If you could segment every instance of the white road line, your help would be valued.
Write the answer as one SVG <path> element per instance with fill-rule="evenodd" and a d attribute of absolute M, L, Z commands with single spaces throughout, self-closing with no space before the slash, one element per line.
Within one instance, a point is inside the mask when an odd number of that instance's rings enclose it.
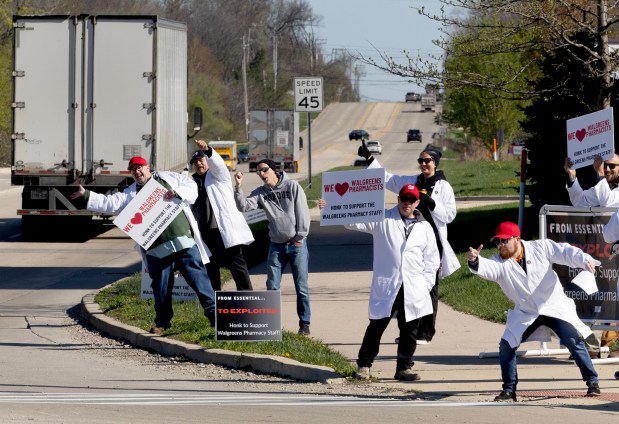
<path fill-rule="evenodd" d="M 372 399 L 342 396 L 303 396 L 291 395 L 287 396 L 277 395 L 249 395 L 245 396 L 218 394 L 192 395 L 165 394 L 137 393 L 118 394 L 112 393 L 6 393 L 0 393 L 0 404 L 54 404 L 115 405 L 159 405 L 163 406 L 174 405 L 179 406 L 188 405 L 206 405 L 213 404 L 217 405 L 254 406 L 344 406 L 348 405 L 369 406 L 383 405 L 407 407 L 449 407 L 482 406 L 504 406 L 504 404 L 489 402 L 471 402 L 419 401 L 410 401 L 395 399 Z"/>

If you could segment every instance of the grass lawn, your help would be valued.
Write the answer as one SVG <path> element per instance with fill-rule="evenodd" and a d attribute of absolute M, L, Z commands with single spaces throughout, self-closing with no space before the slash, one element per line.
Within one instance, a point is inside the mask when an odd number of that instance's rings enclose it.
<path fill-rule="evenodd" d="M 457 197 L 463 196 L 518 195 L 519 178 L 516 174 L 520 169 L 520 160 L 498 161 L 481 160 L 477 161 L 463 161 L 456 159 L 445 159 L 440 161 L 439 169 L 443 170 Z M 305 189 L 308 200 L 316 200 L 321 197 L 322 173 L 312 177 L 312 187 L 308 188 L 308 179 L 298 181 Z M 361 167 L 346 166 L 332 169 L 332 171 L 363 170 Z M 419 173 L 418 167 L 413 169 L 411 174 Z"/>
<path fill-rule="evenodd" d="M 208 321 L 203 315 L 203 311 L 198 301 L 179 301 L 173 300 L 174 311 L 173 326 L 163 334 L 167 337 L 202 346 L 206 348 L 216 348 L 235 351 L 247 352 L 286 357 L 305 363 L 326 366 L 330 367 L 343 376 L 352 378 L 355 368 L 343 355 L 334 351 L 317 340 L 283 330 L 282 342 L 216 342 L 214 329 L 209 327 Z M 130 276 L 99 292 L 95 298 L 104 313 L 122 322 L 148 331 L 154 320 L 154 300 L 140 300 L 140 273 Z"/>

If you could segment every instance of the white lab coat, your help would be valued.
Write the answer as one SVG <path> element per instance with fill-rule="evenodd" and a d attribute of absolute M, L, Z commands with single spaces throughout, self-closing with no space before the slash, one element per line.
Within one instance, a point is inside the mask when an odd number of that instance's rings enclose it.
<path fill-rule="evenodd" d="M 619 241 L 619 210 L 617 210 L 611 217 L 609 221 L 603 228 L 603 236 L 605 241 L 612 244 Z"/>
<path fill-rule="evenodd" d="M 602 178 L 596 185 L 584 191 L 576 178 L 571 187 L 566 186 L 572 205 L 576 207 L 619 207 L 619 187 L 611 190 L 606 178 Z"/>
<path fill-rule="evenodd" d="M 183 211 L 189 222 L 193 233 L 193 237 L 200 252 L 201 258 L 204 264 L 209 263 L 210 252 L 202 240 L 197 223 L 189 206 L 194 203 L 198 195 L 197 186 L 194 180 L 190 177 L 181 174 L 170 172 L 156 172 L 156 175 L 168 183 L 181 199 L 184 205 Z M 108 195 L 101 194 L 91 191 L 89 197 L 87 204 L 87 209 L 93 211 L 109 214 L 117 214 L 125 208 L 137 194 L 135 182 L 123 191 Z M 143 254 L 143 250 L 136 243 L 136 250 Z"/>
<path fill-rule="evenodd" d="M 242 213 L 237 209 L 230 174 L 225 163 L 219 154 L 212 148 L 212 154 L 211 158 L 206 158 L 209 168 L 205 178 L 205 187 L 225 248 L 229 248 L 241 244 L 248 245 L 254 241 L 253 235 Z"/>
<path fill-rule="evenodd" d="M 531 241 L 522 241 L 524 246 L 527 272 L 513 259 L 503 260 L 498 254 L 489 259 L 479 256 L 479 266 L 477 271 L 470 269 L 474 273 L 485 279 L 497 282 L 507 297 L 514 303 L 515 307 L 508 314 L 505 331 L 502 337 L 514 348 L 519 347 L 523 335 L 527 328 L 541 315 L 557 318 L 570 323 L 574 326 L 584 339 L 591 334 L 590 328 L 581 321 L 577 314 L 574 301 L 565 294 L 558 277 L 552 268 L 553 263 L 569 266 L 573 268 L 585 268 L 588 261 L 595 260 L 581 250 L 566 243 L 558 243 L 548 239 Z"/>
<path fill-rule="evenodd" d="M 415 223 L 407 240 L 405 233 L 405 226 L 397 207 L 385 211 L 384 221 L 376 222 L 344 225 L 346 228 L 372 234 L 373 238 L 373 273 L 368 310 L 370 319 L 378 319 L 389 317 L 395 300 L 402 284 L 404 284 L 404 298 L 405 316 L 407 322 L 434 313 L 429 292 L 435 284 L 436 272 L 440 264 L 438 250 L 435 237 L 431 226 L 428 222 L 422 221 Z"/>
<path fill-rule="evenodd" d="M 436 201 L 436 208 L 431 213 L 438 230 L 443 250 L 443 256 L 441 262 L 440 273 L 439 277 L 444 278 L 450 275 L 460 268 L 460 264 L 455 253 L 448 241 L 447 236 L 447 225 L 453 221 L 456 215 L 456 207 L 454 191 L 450 184 L 445 180 L 438 180 L 431 195 L 432 199 Z M 399 193 L 400 189 L 406 184 L 416 184 L 418 175 L 410 176 L 403 176 L 391 174 L 385 169 L 386 188 L 395 193 Z M 368 167 L 368 169 L 382 168 L 376 157 Z"/>

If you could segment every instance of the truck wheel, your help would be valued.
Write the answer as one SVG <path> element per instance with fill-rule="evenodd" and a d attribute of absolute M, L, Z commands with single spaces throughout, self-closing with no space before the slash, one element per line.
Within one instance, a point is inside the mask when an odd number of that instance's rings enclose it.
<path fill-rule="evenodd" d="M 49 229 L 53 227 L 53 223 L 50 222 L 50 217 L 46 217 L 29 215 L 23 215 L 21 219 L 22 227 L 22 239 L 25 241 L 36 241 L 45 239 L 47 234 L 49 234 Z"/>
<path fill-rule="evenodd" d="M 59 242 L 76 241 L 84 241 L 89 239 L 92 235 L 91 226 L 92 216 L 48 216 L 22 215 L 22 239 L 25 241 L 55 241 Z"/>

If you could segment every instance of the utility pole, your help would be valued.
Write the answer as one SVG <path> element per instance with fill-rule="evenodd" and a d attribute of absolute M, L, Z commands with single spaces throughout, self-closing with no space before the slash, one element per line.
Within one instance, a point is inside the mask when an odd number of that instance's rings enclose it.
<path fill-rule="evenodd" d="M 273 52 L 273 64 L 274 82 L 273 89 L 274 93 L 277 93 L 277 88 L 278 66 L 278 36 L 277 34 L 274 30 L 272 34 Z"/>
<path fill-rule="evenodd" d="M 248 35 L 243 35 L 243 42 L 242 46 L 243 50 L 242 69 L 242 73 L 244 96 L 244 103 L 245 123 L 245 127 L 246 141 L 249 142 L 249 117 L 248 98 L 247 75 L 247 67 L 249 44 L 249 32 Z"/>

